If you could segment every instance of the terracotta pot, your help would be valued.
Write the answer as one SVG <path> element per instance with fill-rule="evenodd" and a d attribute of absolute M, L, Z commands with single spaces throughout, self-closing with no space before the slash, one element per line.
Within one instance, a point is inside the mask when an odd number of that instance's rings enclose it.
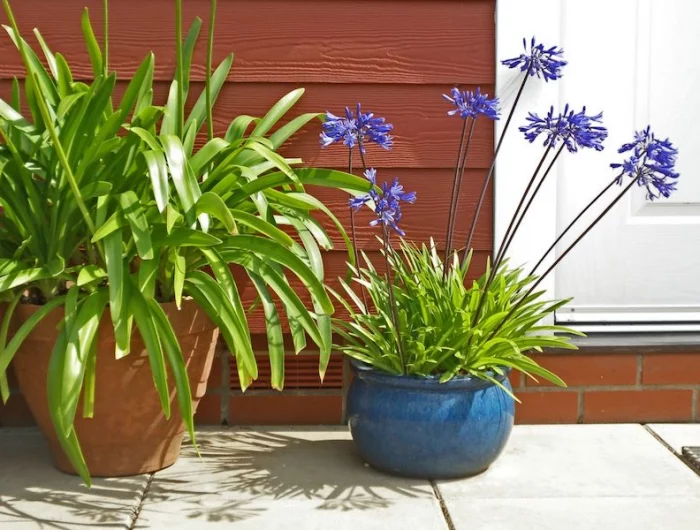
<path fill-rule="evenodd" d="M 91 476 L 106 477 L 125 476 L 158 471 L 173 464 L 177 460 L 185 430 L 177 404 L 171 375 L 169 379 L 171 391 L 171 418 L 165 420 L 153 381 L 146 349 L 136 328 L 133 335 L 130 355 L 117 361 L 114 355 L 114 340 L 110 315 L 106 311 L 99 327 L 94 419 L 82 418 L 82 397 L 75 420 L 76 431 Z M 19 386 L 40 428 L 48 440 L 55 466 L 63 472 L 76 473 L 60 446 L 50 417 L 47 399 L 47 379 L 49 362 L 57 335 L 57 326 L 63 317 L 63 308 L 57 308 L 42 321 L 26 339 L 13 360 Z M 201 397 L 205 394 L 207 382 L 216 348 L 219 331 L 203 311 L 192 301 L 184 301 L 179 312 L 174 303 L 162 304 L 179 341 L 188 371 L 195 409 Z M 19 305 L 14 315 L 12 325 L 14 330 L 36 310 L 37 306 Z"/>

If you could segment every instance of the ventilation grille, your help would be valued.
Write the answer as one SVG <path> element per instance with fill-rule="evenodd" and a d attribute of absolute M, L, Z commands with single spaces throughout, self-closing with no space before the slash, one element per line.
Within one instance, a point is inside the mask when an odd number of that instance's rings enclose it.
<path fill-rule="evenodd" d="M 299 354 L 301 355 L 286 355 L 285 360 L 285 371 L 284 390 L 326 390 L 343 389 L 343 355 L 332 355 L 328 365 L 323 384 L 320 380 L 318 370 L 319 355 Z M 259 375 L 258 379 L 251 385 L 250 390 L 271 390 L 271 374 L 269 357 L 265 354 L 256 355 Z M 231 358 L 230 381 L 230 390 L 240 390 L 240 386 L 237 372 L 235 359 Z"/>

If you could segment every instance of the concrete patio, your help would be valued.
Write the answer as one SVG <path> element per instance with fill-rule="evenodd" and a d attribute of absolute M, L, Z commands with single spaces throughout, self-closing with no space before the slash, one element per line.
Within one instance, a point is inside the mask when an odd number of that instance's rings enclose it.
<path fill-rule="evenodd" d="M 187 447 L 177 465 L 154 475 L 115 479 L 96 479 L 91 491 L 83 486 L 78 478 L 62 474 L 51 467 L 43 439 L 35 429 L 0 429 L 0 526 L 3 530 L 112 528 L 131 529 L 265 529 L 269 528 L 332 529 L 526 529 L 700 529 L 700 477 L 673 453 L 686 445 L 700 445 L 700 425 L 631 425 L 517 426 L 504 454 L 486 473 L 470 479 L 435 483 L 390 477 L 365 466 L 355 454 L 346 428 L 217 429 L 200 431 L 201 460 Z"/>

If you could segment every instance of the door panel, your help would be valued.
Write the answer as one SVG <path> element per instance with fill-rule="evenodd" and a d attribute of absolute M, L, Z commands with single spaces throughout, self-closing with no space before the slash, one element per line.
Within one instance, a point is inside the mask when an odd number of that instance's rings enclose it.
<path fill-rule="evenodd" d="M 616 153 L 617 146 L 632 139 L 633 132 L 650 124 L 657 135 L 670 138 L 679 149 L 678 169 L 681 174 L 677 193 L 669 200 L 646 201 L 644 189 L 634 188 L 559 266 L 556 273 L 555 292 L 557 297 L 574 297 L 573 302 L 557 316 L 558 320 L 573 322 L 680 322 L 697 321 L 700 314 L 700 149 L 700 104 L 697 95 L 700 91 L 700 33 L 696 29 L 700 20 L 700 3 L 695 0 L 592 0 L 577 2 L 563 0 L 561 9 L 562 43 L 569 63 L 560 87 L 560 100 L 578 107 L 586 105 L 590 113 L 604 112 L 604 122 L 611 132 L 602 153 L 582 152 L 564 157 L 558 174 L 556 211 L 558 233 L 615 175 L 608 165 L 625 157 Z M 609 198 L 620 190 L 616 187 Z"/>

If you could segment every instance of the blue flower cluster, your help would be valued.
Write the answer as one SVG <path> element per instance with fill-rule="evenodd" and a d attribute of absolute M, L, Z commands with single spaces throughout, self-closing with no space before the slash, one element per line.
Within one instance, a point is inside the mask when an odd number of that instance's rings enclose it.
<path fill-rule="evenodd" d="M 454 115 L 459 114 L 462 119 L 470 118 L 475 119 L 482 115 L 492 120 L 499 120 L 498 98 L 489 99 L 487 94 L 481 94 L 480 87 L 477 87 L 475 91 L 461 91 L 456 87 L 451 90 L 452 97 L 443 93 L 443 98 L 453 104 L 456 108 L 448 111 L 448 115 Z"/>
<path fill-rule="evenodd" d="M 530 43 L 530 48 L 528 52 L 527 40 L 523 38 L 523 45 L 526 53 L 514 58 L 503 60 L 502 63 L 510 68 L 520 68 L 521 71 L 527 71 L 529 75 L 533 76 L 542 77 L 546 81 L 559 79 L 562 76 L 561 69 L 568 63 L 562 59 L 563 51 L 555 46 L 545 49 L 544 45 L 536 43 L 534 36 Z"/>
<path fill-rule="evenodd" d="M 579 148 L 592 148 L 598 151 L 604 150 L 603 142 L 608 136 L 607 129 L 599 124 L 602 120 L 602 113 L 591 116 L 586 115 L 586 106 L 580 112 L 570 111 L 568 103 L 563 112 L 558 114 L 554 114 L 554 107 L 552 106 L 546 116 L 542 118 L 533 113 L 529 113 L 526 119 L 528 124 L 519 128 L 529 142 L 533 143 L 540 134 L 546 134 L 544 145 L 554 147 L 562 140 L 569 152 L 577 152 Z"/>
<path fill-rule="evenodd" d="M 326 111 L 326 120 L 323 124 L 323 131 L 320 135 L 320 142 L 324 148 L 334 143 L 342 143 L 352 149 L 358 144 L 361 152 L 365 154 L 365 143 L 370 142 L 374 143 L 387 150 L 393 146 L 393 139 L 388 133 L 393 129 L 393 125 L 386 122 L 384 118 L 376 117 L 370 112 L 364 114 L 361 110 L 361 104 L 358 102 L 355 114 L 346 106 L 345 117 L 340 117 Z"/>
<path fill-rule="evenodd" d="M 356 211 L 369 202 L 373 202 L 375 211 L 377 218 L 370 222 L 371 226 L 383 225 L 391 228 L 403 237 L 405 233 L 398 225 L 402 217 L 401 202 L 414 203 L 417 197 L 415 192 L 405 192 L 403 187 L 395 177 L 391 184 L 384 182 L 379 191 L 375 189 L 370 190 L 368 194 L 357 197 L 351 198 L 349 202 L 351 207 Z M 370 168 L 365 171 L 364 175 L 372 184 L 376 186 L 376 169 Z"/>
<path fill-rule="evenodd" d="M 646 187 L 648 200 L 652 201 L 662 196 L 668 198 L 672 192 L 676 190 L 677 182 L 679 175 L 675 170 L 676 159 L 678 152 L 669 139 L 661 140 L 657 139 L 648 125 L 645 130 L 637 131 L 633 142 L 624 144 L 619 148 L 618 153 L 632 152 L 631 156 L 622 163 L 614 163 L 610 166 L 615 169 L 622 168 L 616 183 L 621 185 L 624 176 L 628 176 L 637 181 L 638 185 Z"/>

